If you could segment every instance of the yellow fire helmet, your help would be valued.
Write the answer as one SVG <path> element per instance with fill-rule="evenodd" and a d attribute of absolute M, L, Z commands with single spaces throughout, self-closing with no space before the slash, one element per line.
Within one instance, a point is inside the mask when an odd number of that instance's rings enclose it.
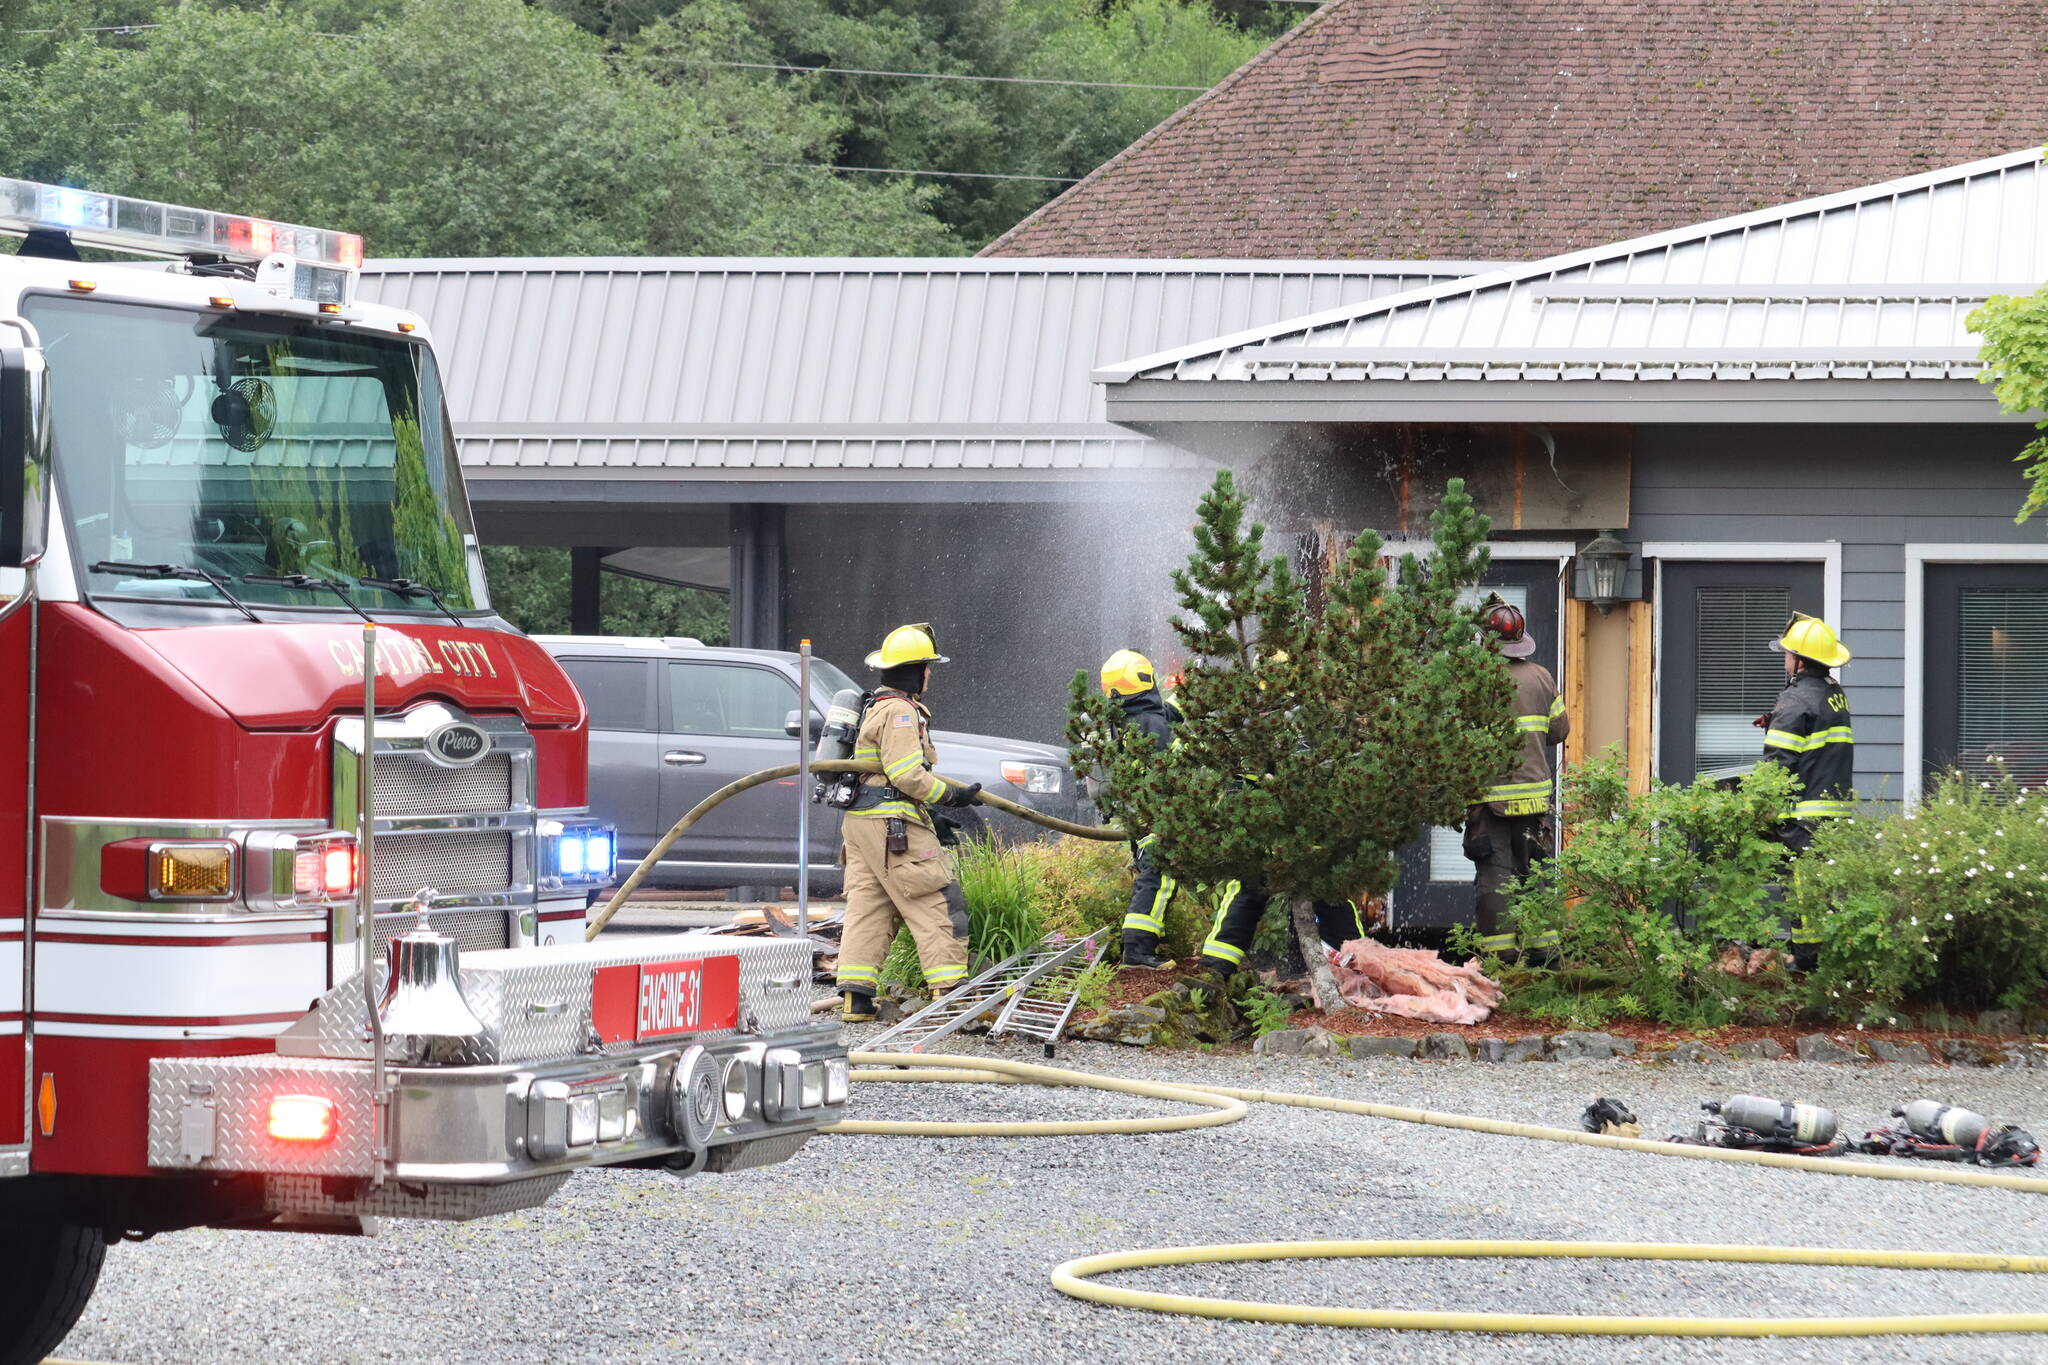
<path fill-rule="evenodd" d="M 1100 671 L 1100 681 L 1103 691 L 1113 697 L 1134 696 L 1153 689 L 1157 684 L 1156 672 L 1150 660 L 1136 651 L 1125 649 L 1114 652 L 1103 664 Z"/>
<path fill-rule="evenodd" d="M 1820 619 L 1795 612 L 1784 633 L 1774 647 L 1804 658 L 1810 659 L 1831 668 L 1846 664 L 1852 657 L 1851 652 L 1842 645 L 1833 629 Z"/>
<path fill-rule="evenodd" d="M 915 623 L 897 627 L 889 632 L 878 650 L 867 655 L 865 662 L 869 668 L 880 670 L 903 664 L 924 662 L 949 663 L 950 659 L 938 653 L 932 628 L 928 623 Z"/>

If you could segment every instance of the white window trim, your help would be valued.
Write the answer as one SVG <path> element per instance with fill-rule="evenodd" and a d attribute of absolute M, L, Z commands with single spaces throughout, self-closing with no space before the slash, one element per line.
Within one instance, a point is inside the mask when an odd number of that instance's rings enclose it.
<path fill-rule="evenodd" d="M 1651 700 L 1651 772 L 1653 780 L 1660 780 L 1662 715 L 1661 694 L 1665 614 L 1663 566 L 1668 561 L 1819 562 L 1823 568 L 1823 616 L 1839 628 L 1842 602 L 1842 549 L 1840 541 L 1806 542 L 1730 542 L 1644 541 L 1639 550 L 1646 565 L 1654 564 L 1652 622 L 1653 694 Z"/>
<path fill-rule="evenodd" d="M 1902 710 L 1902 784 L 1904 804 L 1909 808 L 1917 806 L 1922 793 L 1924 740 L 1925 570 L 1928 564 L 2013 563 L 2048 562 L 2048 544 L 1908 543 L 1904 547 L 1904 657 Z"/>

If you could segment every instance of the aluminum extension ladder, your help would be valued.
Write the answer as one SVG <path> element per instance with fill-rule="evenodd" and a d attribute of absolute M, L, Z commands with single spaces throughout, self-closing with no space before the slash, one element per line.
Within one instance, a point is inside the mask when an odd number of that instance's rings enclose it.
<path fill-rule="evenodd" d="M 1086 952 L 1073 952 L 1022 987 L 1014 990 L 988 1035 L 992 1038 L 1009 1034 L 1039 1039 L 1049 1060 L 1076 1006 L 1082 978 L 1097 963 L 1103 950 L 1093 934 L 1073 946 Z"/>
<path fill-rule="evenodd" d="M 899 1050 L 919 1054 L 1001 1007 L 992 1035 L 1006 1029 L 1040 1038 L 1049 1051 L 1073 1008 L 1081 973 L 1098 958 L 1101 948 L 1093 935 L 1069 942 L 1049 936 L 1036 945 L 991 966 L 864 1044 L 867 1050 Z M 1063 1005 L 1057 1000 L 1055 990 L 1066 992 Z M 1057 1025 L 1046 1032 L 1056 1013 Z"/>

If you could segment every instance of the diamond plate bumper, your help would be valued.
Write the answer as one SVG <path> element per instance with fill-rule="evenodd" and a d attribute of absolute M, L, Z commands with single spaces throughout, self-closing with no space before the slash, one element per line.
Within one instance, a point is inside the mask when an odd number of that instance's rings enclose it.
<path fill-rule="evenodd" d="M 407 1204 L 423 1217 L 470 1217 L 460 1210 L 495 1206 L 488 1187 L 539 1189 L 547 1177 L 586 1167 L 659 1158 L 691 1149 L 675 1120 L 671 1092 L 686 1047 L 703 1045 L 722 1075 L 730 1064 L 745 1081 L 746 1102 L 737 1120 L 721 1112 L 705 1148 L 787 1137 L 792 1152 L 810 1133 L 838 1118 L 844 1105 L 819 1105 L 797 1113 L 783 1098 L 769 1054 L 818 1062 L 846 1057 L 836 1028 L 807 1021 L 804 1027 L 765 1034 L 663 1040 L 616 1051 L 574 1054 L 537 1064 L 391 1066 L 388 1180 L 448 1195 Z M 154 1058 L 150 1070 L 148 1157 L 151 1166 L 168 1171 L 261 1173 L 275 1177 L 331 1177 L 321 1198 L 338 1206 L 367 1207 L 351 1180 L 369 1180 L 380 1164 L 371 1066 L 361 1059 L 259 1056 Z M 284 1094 L 322 1097 L 334 1106 L 333 1137 L 320 1144 L 279 1140 L 269 1132 L 269 1102 Z M 304 1192 L 309 1187 L 301 1180 L 278 1184 Z"/>

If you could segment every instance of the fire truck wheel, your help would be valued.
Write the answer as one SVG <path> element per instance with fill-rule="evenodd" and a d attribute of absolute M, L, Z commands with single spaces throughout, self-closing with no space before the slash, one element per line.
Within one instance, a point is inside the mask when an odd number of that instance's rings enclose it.
<path fill-rule="evenodd" d="M 68 1335 L 84 1310 L 99 1277 L 107 1245 L 99 1230 L 63 1220 L 62 1216 L 40 1211 L 9 1220 L 9 1235 L 0 1245 L 0 1365 L 36 1365 Z"/>

